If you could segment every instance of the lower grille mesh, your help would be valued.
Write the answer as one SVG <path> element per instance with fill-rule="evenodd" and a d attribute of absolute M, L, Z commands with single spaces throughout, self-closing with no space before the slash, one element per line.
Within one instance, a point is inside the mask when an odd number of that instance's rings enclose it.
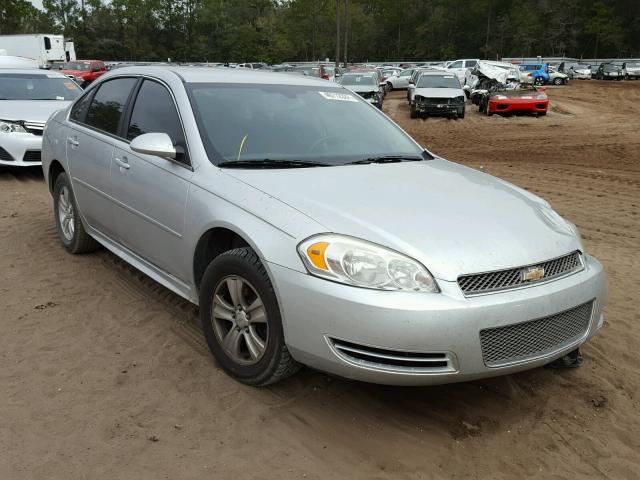
<path fill-rule="evenodd" d="M 7 152 L 4 148 L 0 147 L 0 160 L 9 161 L 14 161 L 14 159 L 9 152 Z"/>
<path fill-rule="evenodd" d="M 592 312 L 593 300 L 574 308 L 554 315 L 526 322 L 496 328 L 480 330 L 480 338 L 484 362 L 488 366 L 502 366 L 532 357 L 553 352 L 577 340 L 585 334 L 588 328 Z"/>
<path fill-rule="evenodd" d="M 23 159 L 24 162 L 41 162 L 41 151 L 31 150 L 25 152 Z"/>

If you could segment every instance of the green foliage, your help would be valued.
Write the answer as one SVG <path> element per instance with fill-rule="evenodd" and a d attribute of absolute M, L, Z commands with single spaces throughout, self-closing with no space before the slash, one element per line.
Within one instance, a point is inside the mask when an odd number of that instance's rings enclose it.
<path fill-rule="evenodd" d="M 0 34 L 45 32 L 62 33 L 74 39 L 79 57 L 111 60 L 186 61 L 263 61 L 268 62 L 324 60 L 335 56 L 336 0 L 43 0 L 44 12 L 36 9 L 26 0 L 0 0 Z M 636 0 L 534 0 L 515 2 L 511 0 L 348 0 L 348 61 L 362 61 L 448 59 L 462 57 L 494 59 L 503 56 L 640 56 L 640 3 Z M 343 27 L 345 22 L 344 0 L 340 0 Z"/>

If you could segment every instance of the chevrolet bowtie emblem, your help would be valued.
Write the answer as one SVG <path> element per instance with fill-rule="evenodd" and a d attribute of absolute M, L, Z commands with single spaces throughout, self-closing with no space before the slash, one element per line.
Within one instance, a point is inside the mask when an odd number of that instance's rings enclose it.
<path fill-rule="evenodd" d="M 530 267 L 522 270 L 522 281 L 533 281 L 543 279 L 545 272 L 544 268 L 538 267 Z"/>

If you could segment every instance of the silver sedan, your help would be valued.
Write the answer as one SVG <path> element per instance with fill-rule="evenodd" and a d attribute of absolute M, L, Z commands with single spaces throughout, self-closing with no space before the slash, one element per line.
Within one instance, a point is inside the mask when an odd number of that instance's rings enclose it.
<path fill-rule="evenodd" d="M 128 67 L 106 74 L 69 108 L 53 116 L 44 132 L 43 169 L 53 197 L 54 216 L 62 246 L 74 254 L 104 246 L 160 283 L 199 306 L 204 334 L 214 357 L 231 376 L 247 384 L 266 385 L 286 377 L 304 365 L 349 378 L 386 384 L 421 385 L 460 381 L 505 374 L 544 365 L 575 351 L 602 327 L 607 288 L 601 263 L 586 253 L 575 225 L 560 217 L 545 200 L 497 178 L 448 161 L 425 150 L 375 107 L 343 87 L 325 81 L 270 72 L 176 67 Z"/>

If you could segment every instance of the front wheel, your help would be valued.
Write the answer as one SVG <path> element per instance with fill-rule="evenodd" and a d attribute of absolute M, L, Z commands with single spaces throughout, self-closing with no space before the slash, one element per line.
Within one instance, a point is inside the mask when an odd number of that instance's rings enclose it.
<path fill-rule="evenodd" d="M 410 110 L 410 118 L 414 119 L 418 118 L 418 114 L 417 110 L 414 105 L 411 105 Z"/>
<path fill-rule="evenodd" d="M 65 173 L 60 173 L 56 179 L 54 186 L 54 217 L 59 239 L 67 251 L 74 254 L 88 253 L 94 251 L 100 247 L 97 241 L 86 233 L 69 180 Z"/>
<path fill-rule="evenodd" d="M 457 115 L 458 118 L 463 119 L 464 119 L 465 115 L 465 108 L 463 107 L 462 109 L 458 110 Z"/>
<path fill-rule="evenodd" d="M 563 79 L 559 77 L 553 79 L 553 84 L 556 85 L 561 85 L 563 83 Z"/>
<path fill-rule="evenodd" d="M 200 316 L 205 337 L 212 354 L 227 373 L 242 383 L 257 386 L 272 384 L 295 373 L 301 367 L 291 356 L 285 344 L 280 311 L 273 287 L 265 269 L 255 252 L 249 248 L 239 248 L 224 253 L 214 259 L 205 271 L 200 291 Z"/>

